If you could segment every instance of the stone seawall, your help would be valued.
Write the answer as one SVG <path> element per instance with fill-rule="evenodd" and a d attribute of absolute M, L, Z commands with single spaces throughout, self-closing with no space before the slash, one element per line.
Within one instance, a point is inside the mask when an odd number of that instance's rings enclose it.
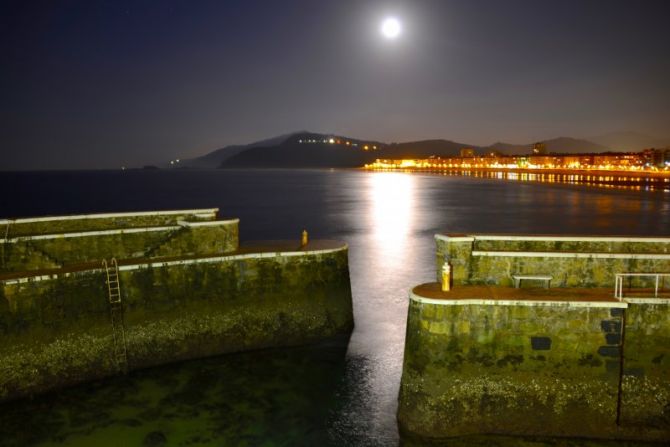
<path fill-rule="evenodd" d="M 192 358 L 250 349 L 302 344 L 351 333 L 353 320 L 346 244 L 315 240 L 305 248 L 247 252 L 243 250 L 228 255 L 153 259 L 143 263 L 121 262 L 119 269 L 123 326 L 128 369 L 134 369 Z M 119 373 L 121 367 L 115 354 L 114 335 L 105 270 L 89 267 L 82 270 L 64 269 L 32 273 L 28 276 L 0 281 L 0 400 L 6 400 Z"/>
<path fill-rule="evenodd" d="M 438 275 L 445 260 L 449 261 L 453 269 L 453 280 L 455 285 L 471 285 L 486 284 L 508 286 L 513 284 L 512 275 L 549 275 L 553 277 L 551 285 L 555 287 L 614 287 L 614 273 L 639 272 L 667 272 L 670 265 L 670 238 L 601 237 L 502 235 L 447 235 L 437 234 L 436 239 L 436 263 Z M 646 279 L 640 279 L 638 285 L 644 287 Z"/>
<path fill-rule="evenodd" d="M 0 238 L 9 238 L 29 235 L 55 233 L 65 233 L 83 231 L 108 230 L 112 229 L 175 225 L 180 221 L 212 221 L 216 219 L 218 208 L 203 209 L 130 212 L 39 217 L 10 219 L 0 219 Z"/>
<path fill-rule="evenodd" d="M 401 431 L 412 436 L 436 439 L 484 434 L 599 438 L 662 441 L 670 441 L 670 302 L 664 300 L 630 303 L 604 298 L 609 291 L 594 289 L 573 289 L 569 297 L 559 290 L 465 287 L 442 293 L 438 283 L 417 286 L 410 295 L 406 342 L 398 414 Z"/>
<path fill-rule="evenodd" d="M 50 233 L 10 237 L 0 240 L 0 272 L 26 271 L 36 269 L 54 268 L 113 257 L 119 259 L 193 255 L 205 253 L 229 253 L 238 249 L 239 219 L 217 221 L 179 221 L 173 225 L 124 228 L 58 233 Z"/>
<path fill-rule="evenodd" d="M 670 299 L 663 302 L 653 302 L 656 300 L 642 300 L 628 299 L 629 305 L 625 311 L 624 318 L 622 375 L 622 401 L 620 419 L 621 425 L 643 427 L 665 427 L 667 437 L 670 441 Z"/>
<path fill-rule="evenodd" d="M 586 438 L 663 442 L 670 442 L 670 291 L 663 281 L 670 277 L 670 238 L 509 235 L 436 235 L 438 279 L 446 262 L 451 266 L 451 290 L 443 291 L 440 282 L 416 286 L 410 293 L 405 353 L 399 400 L 398 418 L 401 431 L 412 437 L 438 439 L 485 435 Z M 614 296 L 615 274 L 630 274 L 623 279 Z"/>

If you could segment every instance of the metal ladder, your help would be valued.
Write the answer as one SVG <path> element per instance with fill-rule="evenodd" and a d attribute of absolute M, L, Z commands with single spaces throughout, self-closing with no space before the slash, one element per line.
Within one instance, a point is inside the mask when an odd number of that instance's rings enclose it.
<path fill-rule="evenodd" d="M 128 370 L 128 363 L 126 342 L 120 286 L 118 265 L 116 259 L 112 258 L 109 265 L 106 260 L 101 261 L 106 273 L 106 283 L 108 287 L 108 295 L 110 307 L 110 312 L 112 328 L 114 355 L 114 359 L 120 371 L 125 374 Z"/>
<path fill-rule="evenodd" d="M 2 249 L 1 256 L 1 264 L 2 268 L 5 268 L 6 264 L 5 253 L 5 247 L 8 243 L 9 239 L 10 221 L 6 225 L 4 237 L 4 241 L 1 245 Z"/>

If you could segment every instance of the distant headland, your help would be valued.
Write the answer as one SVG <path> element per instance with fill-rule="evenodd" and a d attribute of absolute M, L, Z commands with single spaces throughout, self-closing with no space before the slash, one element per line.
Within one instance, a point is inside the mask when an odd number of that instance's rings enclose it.
<path fill-rule="evenodd" d="M 662 152 L 670 147 L 670 139 L 657 138 L 633 132 L 617 132 L 587 139 L 562 137 L 525 144 L 511 144 L 499 142 L 484 147 L 445 139 L 436 139 L 389 143 L 368 139 L 355 138 L 334 134 L 299 131 L 243 145 L 234 145 L 215 150 L 201 156 L 192 158 L 177 158 L 158 164 L 164 168 L 355 168 L 374 163 L 378 159 L 392 160 L 442 158 L 456 158 L 467 152 L 472 157 L 520 157 L 529 155 L 604 154 L 635 153 L 651 149 Z"/>

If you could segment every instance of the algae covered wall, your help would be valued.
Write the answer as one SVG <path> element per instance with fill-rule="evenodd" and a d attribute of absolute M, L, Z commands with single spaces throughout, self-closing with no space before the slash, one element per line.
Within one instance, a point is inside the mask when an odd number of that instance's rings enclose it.
<path fill-rule="evenodd" d="M 545 237 L 519 236 L 515 237 L 473 236 L 450 236 L 436 235 L 436 265 L 439 273 L 443 263 L 448 260 L 452 267 L 454 285 L 492 284 L 510 287 L 513 283 L 512 275 L 549 275 L 553 277 L 551 287 L 614 287 L 615 273 L 670 271 L 670 239 L 620 238 L 595 238 Z M 648 279 L 639 279 L 636 287 L 649 286 Z"/>
<path fill-rule="evenodd" d="M 615 273 L 670 272 L 670 238 L 641 238 L 436 235 L 438 274 L 446 260 L 451 264 L 454 286 L 476 296 L 478 290 L 497 290 L 491 294 L 505 296 L 515 274 L 547 274 L 553 276 L 552 287 L 606 287 L 595 295 L 589 290 L 552 291 L 550 301 L 535 300 L 530 291 L 516 290 L 514 299 L 457 297 L 464 294 L 429 298 L 411 291 L 398 415 L 400 430 L 411 436 L 437 439 L 485 434 L 578 437 L 670 442 L 670 300 L 662 298 L 631 298 L 620 301 L 612 299 Z M 636 278 L 624 287 L 650 286 Z M 468 287 L 468 285 L 496 285 L 492 288 Z"/>
<path fill-rule="evenodd" d="M 128 365 L 132 369 L 192 358 L 250 349 L 301 344 L 350 333 L 353 326 L 352 308 L 346 245 L 338 249 L 308 252 L 250 254 L 120 266 L 120 281 Z M 88 270 L 46 279 L 20 282 L 5 281 L 0 289 L 0 400 L 5 400 L 118 373 L 120 368 L 115 359 L 105 272 L 101 270 Z"/>
<path fill-rule="evenodd" d="M 666 303 L 620 303 L 620 308 L 614 303 L 581 303 L 577 302 L 505 304 L 442 304 L 419 299 L 410 299 L 404 362 L 399 401 L 398 419 L 402 432 L 425 438 L 441 438 L 480 434 L 583 437 L 661 441 L 670 441 L 670 306 Z"/>
<path fill-rule="evenodd" d="M 2 250 L 0 262 L 0 272 L 11 272 L 58 267 L 77 263 L 97 261 L 114 257 L 119 259 L 207 254 L 229 253 L 238 249 L 239 219 L 234 220 L 193 223 L 182 222 L 177 226 L 140 228 L 143 231 L 111 230 L 104 234 L 93 232 L 83 233 L 75 236 L 57 235 L 48 238 L 27 236 L 15 238 L 2 244 Z"/>
<path fill-rule="evenodd" d="M 180 221 L 210 221 L 216 218 L 217 208 L 207 209 L 119 213 L 30 218 L 8 219 L 0 220 L 1 237 L 9 238 L 39 234 L 60 233 L 83 231 L 108 230 L 122 228 L 128 228 L 175 225 Z"/>
<path fill-rule="evenodd" d="M 622 404 L 621 421 L 624 425 L 664 429 L 670 431 L 670 303 L 645 300 L 648 302 L 631 302 L 625 313 L 624 352 L 622 383 Z"/>
<path fill-rule="evenodd" d="M 568 305 L 497 305 L 475 304 L 449 305 L 425 303 L 412 299 L 410 303 L 398 418 L 402 431 L 430 438 L 450 437 L 487 433 L 526 435 L 586 436 L 602 437 L 616 434 L 620 341 L 612 332 L 621 327 L 622 309 L 603 307 L 575 307 Z"/>

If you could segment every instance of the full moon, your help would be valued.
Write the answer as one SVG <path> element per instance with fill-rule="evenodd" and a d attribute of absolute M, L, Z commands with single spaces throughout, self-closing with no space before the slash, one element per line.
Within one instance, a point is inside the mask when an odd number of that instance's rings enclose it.
<path fill-rule="evenodd" d="M 402 29 L 401 24 L 399 20 L 393 17 L 390 17 L 385 19 L 382 23 L 380 28 L 382 35 L 388 39 L 393 39 L 397 38 L 400 34 Z"/>

